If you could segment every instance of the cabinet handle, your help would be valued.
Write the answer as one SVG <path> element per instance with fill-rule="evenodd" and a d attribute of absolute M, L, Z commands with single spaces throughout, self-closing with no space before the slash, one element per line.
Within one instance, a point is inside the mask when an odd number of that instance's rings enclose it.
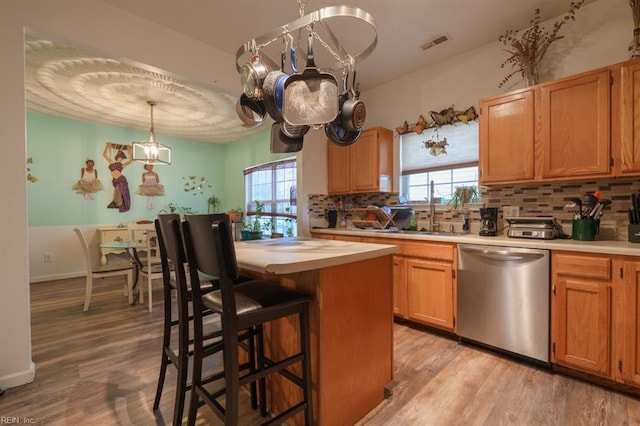
<path fill-rule="evenodd" d="M 552 286 L 552 291 L 555 296 L 556 293 L 556 286 L 554 283 Z"/>

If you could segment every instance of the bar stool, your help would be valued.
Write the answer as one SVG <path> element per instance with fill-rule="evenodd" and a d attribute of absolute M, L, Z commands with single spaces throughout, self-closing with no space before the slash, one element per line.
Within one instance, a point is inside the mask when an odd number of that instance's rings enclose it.
<path fill-rule="evenodd" d="M 180 217 L 176 214 L 159 215 L 155 223 L 163 275 L 164 319 L 163 330 L 163 342 L 161 364 L 154 404 L 154 410 L 158 409 L 168 366 L 173 365 L 178 373 L 174 408 L 173 425 L 182 425 L 186 393 L 191 387 L 188 383 L 188 366 L 189 358 L 193 353 L 189 346 L 194 343 L 190 333 L 190 324 L 195 318 L 189 311 L 194 295 L 185 269 L 186 255 L 181 232 Z M 198 278 L 198 286 L 197 290 L 198 297 L 219 287 L 217 278 L 200 274 Z M 222 331 L 218 328 L 202 337 L 207 342 L 205 348 L 212 351 L 221 350 Z M 171 331 L 173 327 L 178 327 L 178 336 L 177 353 L 171 343 Z M 254 382 L 251 388 L 252 407 L 257 408 L 257 390 Z M 173 319 L 174 315 L 172 297 L 174 290 L 177 294 L 177 319 Z M 207 309 L 197 316 L 197 321 L 202 321 L 203 317 L 216 313 Z M 255 349 L 247 346 L 250 353 L 254 353 Z M 223 215 L 219 215 L 219 219 L 224 219 Z"/>
<path fill-rule="evenodd" d="M 240 387 L 258 380 L 260 385 L 259 391 L 261 414 L 266 415 L 266 400 L 264 380 L 266 376 L 277 372 L 302 389 L 302 400 L 269 420 L 264 424 L 278 424 L 304 410 L 306 426 L 313 424 L 312 407 L 312 389 L 310 355 L 309 308 L 311 297 L 307 294 L 260 280 L 254 280 L 232 285 L 239 274 L 229 222 L 218 221 L 211 215 L 185 215 L 183 226 L 183 235 L 192 278 L 198 271 L 220 278 L 220 289 L 203 295 L 200 301 L 194 300 L 194 307 L 199 303 L 221 315 L 223 334 L 223 358 L 224 370 L 219 377 L 224 379 L 224 388 L 213 393 L 207 390 L 201 377 L 203 361 L 207 354 L 202 343 L 202 329 L 194 326 L 194 352 L 192 386 L 188 420 L 188 425 L 194 425 L 201 400 L 227 425 L 236 425 L 238 421 Z M 264 353 L 263 323 L 297 314 L 300 328 L 300 351 L 286 359 L 277 361 L 267 358 Z M 256 329 L 257 348 L 257 370 L 242 374 L 238 359 L 238 336 Z M 296 376 L 286 368 L 301 362 L 301 376 Z M 224 407 L 217 399 L 224 396 L 225 400 Z M 192 287 L 198 286 L 197 280 L 192 279 Z M 196 315 L 203 307 L 195 310 Z"/>

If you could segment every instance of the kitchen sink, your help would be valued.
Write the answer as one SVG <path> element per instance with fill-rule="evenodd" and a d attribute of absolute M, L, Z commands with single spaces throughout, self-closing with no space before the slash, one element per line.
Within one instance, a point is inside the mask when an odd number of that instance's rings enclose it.
<path fill-rule="evenodd" d="M 436 231 L 421 231 L 401 230 L 391 231 L 393 233 L 397 233 L 413 235 L 426 235 L 445 236 L 449 235 L 450 236 L 456 236 L 469 235 L 469 232 L 458 232 Z"/>

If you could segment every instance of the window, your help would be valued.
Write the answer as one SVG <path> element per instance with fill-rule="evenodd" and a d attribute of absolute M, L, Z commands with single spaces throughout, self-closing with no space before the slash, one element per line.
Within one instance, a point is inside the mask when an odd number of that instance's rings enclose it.
<path fill-rule="evenodd" d="M 460 123 L 435 128 L 425 129 L 422 134 L 410 133 L 401 136 L 401 171 L 400 194 L 409 201 L 418 202 L 424 202 L 430 199 L 430 182 L 434 180 L 434 198 L 440 198 L 440 203 L 447 203 L 452 197 L 456 186 L 478 186 L 478 121 L 471 121 L 467 123 Z M 427 141 L 443 143 L 444 150 L 434 150 L 425 146 Z"/>
<path fill-rule="evenodd" d="M 472 166 L 470 167 L 464 167 L 420 173 L 402 176 L 401 183 L 401 194 L 405 196 L 409 201 L 419 201 L 424 202 L 430 199 L 430 182 L 434 180 L 434 198 L 440 198 L 440 203 L 446 203 L 451 200 L 453 194 L 456 186 L 477 186 L 478 178 L 478 166 Z"/>
<path fill-rule="evenodd" d="M 245 169 L 245 194 L 247 202 L 246 211 L 248 216 L 254 216 L 256 212 L 256 200 L 264 204 L 262 216 L 263 230 L 283 233 L 285 235 L 296 235 L 295 219 L 297 215 L 296 174 L 296 162 L 295 157 L 283 160 L 267 163 Z"/>

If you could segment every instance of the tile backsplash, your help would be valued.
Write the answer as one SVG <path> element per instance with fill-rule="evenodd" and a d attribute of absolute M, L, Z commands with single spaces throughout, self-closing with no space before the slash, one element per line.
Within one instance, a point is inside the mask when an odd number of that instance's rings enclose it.
<path fill-rule="evenodd" d="M 565 233 L 570 234 L 572 221 L 576 210 L 566 207 L 571 198 L 583 198 L 585 194 L 601 191 L 603 198 L 609 199 L 613 202 L 605 208 L 601 221 L 600 233 L 597 239 L 616 240 L 627 240 L 628 210 L 631 206 L 630 197 L 631 193 L 640 192 L 640 179 L 611 179 L 605 180 L 578 182 L 536 184 L 528 185 L 491 187 L 481 187 L 481 203 L 470 204 L 471 232 L 478 233 L 480 225 L 479 207 L 499 207 L 499 216 L 503 219 L 503 206 L 518 206 L 519 216 L 554 216 L 563 227 Z M 309 222 L 311 226 L 327 227 L 325 213 L 327 209 L 334 208 L 339 210 L 340 219 L 345 216 L 348 226 L 353 218 L 351 209 L 371 205 L 398 205 L 398 193 L 374 193 L 370 194 L 342 195 L 309 194 Z M 452 224 L 455 231 L 461 231 L 462 215 L 459 211 L 452 211 L 447 204 L 436 206 L 435 221 L 440 224 L 440 230 L 448 230 Z M 417 215 L 419 227 L 428 227 L 430 210 L 428 204 L 411 204 Z"/>

